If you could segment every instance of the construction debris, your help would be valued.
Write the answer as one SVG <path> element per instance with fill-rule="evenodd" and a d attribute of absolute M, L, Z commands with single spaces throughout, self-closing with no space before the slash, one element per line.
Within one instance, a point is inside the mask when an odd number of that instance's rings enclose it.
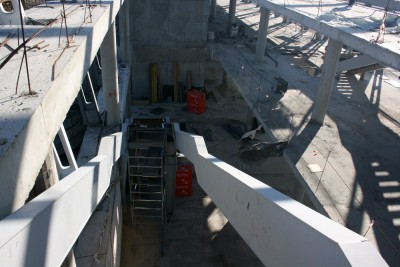
<path fill-rule="evenodd" d="M 244 133 L 240 139 L 241 140 L 249 138 L 252 140 L 254 139 L 256 132 L 261 130 L 262 129 L 262 125 L 259 125 L 257 128 L 251 131 L 245 133 L 245 135 Z"/>
<path fill-rule="evenodd" d="M 249 147 L 243 149 L 241 153 L 241 157 L 244 159 L 249 160 L 259 160 L 264 158 L 273 157 L 281 157 L 283 154 L 283 150 L 289 142 L 285 141 L 283 142 L 278 142 L 274 143 L 262 142 L 254 144 Z"/>
<path fill-rule="evenodd" d="M 247 128 L 246 124 L 242 123 L 243 122 L 235 121 L 232 120 L 228 123 L 221 126 L 234 138 L 238 140 L 240 140 L 247 130 Z"/>

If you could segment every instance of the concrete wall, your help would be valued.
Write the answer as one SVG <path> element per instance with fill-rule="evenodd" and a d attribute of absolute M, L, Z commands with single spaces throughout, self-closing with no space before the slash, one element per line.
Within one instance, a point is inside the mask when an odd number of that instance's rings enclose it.
<path fill-rule="evenodd" d="M 158 78 L 159 90 L 165 85 L 173 85 L 173 63 L 178 62 L 180 71 L 179 82 L 186 86 L 186 77 L 188 69 L 192 71 L 194 86 L 203 86 L 204 76 L 204 64 L 207 53 L 206 45 L 207 41 L 208 21 L 210 9 L 210 0 L 151 0 L 147 1 L 135 0 L 131 2 L 132 9 L 131 26 L 131 40 L 134 48 L 134 52 L 133 80 L 132 84 L 133 90 L 133 98 L 137 99 L 145 97 L 150 97 L 150 63 L 158 63 Z"/>
<path fill-rule="evenodd" d="M 203 47 L 207 39 L 207 27 L 210 5 L 209 0 L 151 0 L 145 1 L 139 0 L 135 0 L 131 3 L 133 6 L 133 16 L 131 20 L 131 27 L 133 27 L 133 38 L 135 47 L 149 47 L 168 48 L 179 47 L 183 48 L 188 47 Z"/>

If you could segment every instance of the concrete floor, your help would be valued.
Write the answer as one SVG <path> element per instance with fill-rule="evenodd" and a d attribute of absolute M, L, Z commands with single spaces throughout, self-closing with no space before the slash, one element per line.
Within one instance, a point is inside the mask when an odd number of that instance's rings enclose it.
<path fill-rule="evenodd" d="M 161 231 L 159 226 L 132 226 L 129 213 L 125 213 L 125 222 L 123 230 L 122 250 L 121 266 L 139 266 L 143 267 L 150 266 L 243 266 L 263 266 L 263 265 L 236 232 L 224 216 L 219 211 L 210 199 L 198 185 L 195 178 L 193 181 L 193 195 L 189 197 L 182 197 L 176 198 L 174 214 L 170 218 L 165 227 L 164 242 L 164 255 L 161 257 L 161 246 L 160 233 Z"/>
<path fill-rule="evenodd" d="M 309 122 L 310 113 L 319 85 L 319 78 L 309 76 L 305 69 L 293 64 L 293 56 L 281 52 L 285 48 L 315 52 L 308 65 L 318 68 L 320 64 L 326 42 L 312 42 L 313 32 L 303 30 L 295 24 L 282 24 L 282 18 L 271 19 L 269 37 L 276 44 L 268 43 L 267 53 L 279 62 L 278 66 L 267 57 L 265 64 L 253 64 L 256 31 L 258 26 L 259 14 L 254 4 L 238 3 L 237 12 L 240 25 L 245 25 L 247 38 L 239 39 L 220 38 L 219 32 L 224 31 L 229 0 L 219 0 L 217 17 L 209 29 L 216 32 L 218 42 L 214 45 L 214 56 L 219 58 L 233 82 L 230 87 L 219 86 L 222 82 L 222 69 L 218 62 L 207 63 L 206 78 L 206 89 L 214 92 L 215 98 L 208 98 L 206 112 L 200 116 L 182 111 L 182 106 L 168 105 L 162 106 L 170 117 L 185 122 L 189 131 L 195 129 L 201 134 L 211 128 L 212 140 L 205 140 L 210 153 L 272 186 L 289 196 L 296 197 L 296 191 L 300 183 L 305 187 L 310 199 L 306 197 L 303 202 L 372 241 L 390 266 L 396 266 L 400 262 L 399 239 L 399 188 L 400 184 L 398 158 L 400 129 L 398 104 L 400 99 L 399 88 L 393 85 L 399 77 L 399 71 L 388 69 L 367 73 L 364 81 L 358 81 L 359 76 L 343 75 L 335 86 L 325 123 L 320 127 Z M 164 256 L 160 256 L 159 239 L 152 233 L 149 238 L 143 229 L 135 229 L 129 224 L 130 216 L 124 215 L 128 222 L 124 224 L 122 266 L 257 266 L 262 265 L 194 180 L 194 192 L 192 197 L 176 198 L 174 214 L 165 228 Z M 259 134 L 255 137 L 260 140 L 290 140 L 285 157 L 264 159 L 260 162 L 242 160 L 239 151 L 242 144 L 231 137 L 221 126 L 232 118 L 245 123 L 251 119 L 251 111 L 257 112 L 272 134 Z M 285 77 L 289 83 L 289 91 L 282 97 L 276 97 L 271 90 L 276 76 Z M 148 113 L 155 106 L 145 107 L 135 107 L 135 115 Z M 317 164 L 325 171 L 311 173 L 308 164 Z"/>

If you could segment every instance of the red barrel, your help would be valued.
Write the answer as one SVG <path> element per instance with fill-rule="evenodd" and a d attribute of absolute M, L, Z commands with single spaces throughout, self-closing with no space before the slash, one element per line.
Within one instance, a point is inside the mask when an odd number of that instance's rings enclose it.
<path fill-rule="evenodd" d="M 205 93 L 195 90 L 189 90 L 187 94 L 187 108 L 189 112 L 194 112 L 192 113 L 200 114 L 204 112 L 205 110 L 206 97 Z"/>
<path fill-rule="evenodd" d="M 176 181 L 175 196 L 191 196 L 192 194 L 192 186 L 193 166 L 190 164 L 183 164 L 177 166 L 176 175 Z"/>

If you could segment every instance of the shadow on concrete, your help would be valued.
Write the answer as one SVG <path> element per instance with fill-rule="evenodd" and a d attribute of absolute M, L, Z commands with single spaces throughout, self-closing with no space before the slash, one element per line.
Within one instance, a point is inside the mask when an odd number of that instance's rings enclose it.
<path fill-rule="evenodd" d="M 382 89 L 382 80 L 383 70 L 378 70 L 372 76 L 372 87 L 369 99 L 364 92 L 366 83 L 357 82 L 354 76 L 348 76 L 342 77 L 341 82 L 346 79 L 351 87 L 346 89 L 344 95 L 340 83 L 337 88 L 341 98 L 341 104 L 327 114 L 333 117 L 338 126 L 339 135 L 342 143 L 352 156 L 355 172 L 354 183 L 349 189 L 352 194 L 352 201 L 348 204 L 350 208 L 346 220 L 348 227 L 352 230 L 368 237 L 368 232 L 373 230 L 381 254 L 391 266 L 395 266 L 400 260 L 400 243 L 399 238 L 400 230 L 395 222 L 399 220 L 400 216 L 395 210 L 400 204 L 398 196 L 400 189 L 398 185 L 400 181 L 399 175 L 400 167 L 397 162 L 400 140 L 399 136 L 384 125 L 379 117 L 380 111 L 380 97 Z M 372 226 L 362 233 L 363 220 L 367 215 Z M 361 190 L 364 197 L 360 198 L 359 190 Z M 341 110 L 339 115 L 337 109 Z M 348 115 L 353 112 L 353 116 Z"/>

